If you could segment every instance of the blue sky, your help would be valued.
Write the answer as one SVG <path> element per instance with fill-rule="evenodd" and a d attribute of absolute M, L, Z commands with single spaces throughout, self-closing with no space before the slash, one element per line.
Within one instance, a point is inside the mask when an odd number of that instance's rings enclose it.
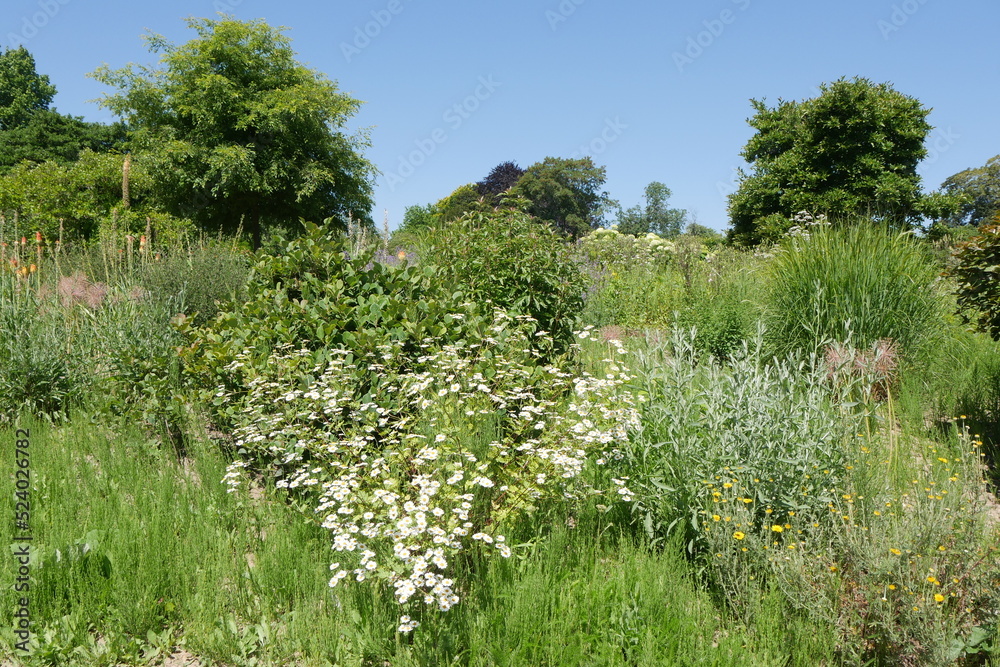
<path fill-rule="evenodd" d="M 587 154 L 607 169 L 606 190 L 625 207 L 641 202 L 645 184 L 660 180 L 674 192 L 669 204 L 695 214 L 698 222 L 721 230 L 727 227 L 725 195 L 733 191 L 740 150 L 749 137 L 750 98 L 799 100 L 817 95 L 819 83 L 857 76 L 888 83 L 932 109 L 928 158 L 919 166 L 925 189 L 932 190 L 953 173 L 983 164 L 1000 150 L 1000 61 L 995 47 L 1000 21 L 998 0 L 868 0 L 814 1 L 714 0 L 699 2 L 612 2 L 604 0 L 520 0 L 465 2 L 454 0 L 373 0 L 332 3 L 253 0 L 174 0 L 162 3 L 73 0 L 5 0 L 0 15 L 0 45 L 24 44 L 57 88 L 56 109 L 102 122 L 114 119 L 93 101 L 108 90 L 85 75 L 102 64 L 155 63 L 140 36 L 148 29 L 178 43 L 195 36 L 183 23 L 184 16 L 211 17 L 220 11 L 285 27 L 300 60 L 338 82 L 341 89 L 366 103 L 349 124 L 353 129 L 370 128 L 371 147 L 365 153 L 383 173 L 376 185 L 374 219 L 380 223 L 387 209 L 391 228 L 399 224 L 406 206 L 436 201 L 464 183 L 479 181 L 497 164 L 510 159 L 525 167 L 548 156 L 569 157 Z"/>

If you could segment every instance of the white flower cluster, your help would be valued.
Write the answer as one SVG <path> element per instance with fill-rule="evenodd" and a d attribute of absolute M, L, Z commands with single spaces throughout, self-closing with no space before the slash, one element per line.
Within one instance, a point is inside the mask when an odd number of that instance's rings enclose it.
<path fill-rule="evenodd" d="M 242 470 L 247 466 L 246 462 L 235 460 L 227 467 L 227 471 L 222 480 L 222 483 L 228 485 L 227 493 L 232 493 L 238 488 L 243 476 Z"/>
<path fill-rule="evenodd" d="M 623 234 L 612 228 L 599 228 L 578 240 L 578 250 L 586 258 L 597 262 L 606 268 L 617 267 L 651 266 L 669 263 L 674 257 L 676 250 L 675 244 L 654 233 L 649 233 L 639 237 L 628 234 Z"/>
<path fill-rule="evenodd" d="M 814 217 L 810 212 L 803 210 L 795 214 L 791 219 L 794 224 L 786 233 L 786 237 L 805 241 L 811 237 L 810 229 L 815 227 L 822 226 L 830 226 L 831 224 L 824 213 Z"/>
<path fill-rule="evenodd" d="M 542 500 L 589 491 L 580 477 L 587 460 L 601 463 L 621 456 L 617 448 L 640 423 L 631 395 L 623 385 L 631 378 L 617 360 L 608 360 L 610 372 L 603 378 L 574 374 L 552 366 L 539 368 L 528 354 L 509 354 L 530 349 L 528 337 L 513 319 L 499 312 L 485 342 L 457 348 L 426 340 L 415 368 L 405 368 L 400 346 L 380 346 L 376 358 L 362 359 L 346 351 L 328 351 L 325 364 L 317 366 L 308 350 L 278 350 L 266 364 L 262 375 L 248 380 L 243 425 L 235 432 L 237 447 L 266 454 L 281 476 L 277 486 L 313 499 L 319 522 L 330 531 L 338 562 L 332 565 L 331 587 L 350 577 L 359 582 L 371 579 L 387 582 L 400 605 L 419 603 L 446 611 L 461 600 L 453 560 L 471 548 L 509 557 L 512 551 L 498 528 Z M 359 398 L 355 393 L 357 370 L 377 366 L 377 377 Z M 615 496 L 629 502 L 633 497 L 622 480 L 616 480 Z M 475 434 L 490 432 L 500 423 L 495 441 L 479 444 Z M 231 465 L 225 481 L 236 485 L 243 463 Z M 399 632 L 411 631 L 417 623 L 402 617 Z M 297 379 L 308 375 L 316 379 L 306 387 L 299 386 Z"/>

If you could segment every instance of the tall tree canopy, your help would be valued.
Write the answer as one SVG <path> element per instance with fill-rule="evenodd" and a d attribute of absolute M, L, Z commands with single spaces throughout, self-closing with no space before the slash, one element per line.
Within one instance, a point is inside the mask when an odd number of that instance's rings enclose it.
<path fill-rule="evenodd" d="M 500 195 L 516 185 L 526 171 L 519 167 L 515 162 L 507 161 L 496 166 L 483 180 L 476 183 L 476 190 L 480 196 L 485 198 L 486 204 L 497 205 Z"/>
<path fill-rule="evenodd" d="M 100 153 L 124 149 L 127 133 L 121 123 L 110 125 L 88 122 L 80 118 L 60 114 L 53 110 L 36 110 L 24 124 L 10 130 L 0 131 L 0 173 L 5 173 L 24 160 L 37 163 L 48 161 L 67 163 L 77 160 L 85 149 Z"/>
<path fill-rule="evenodd" d="M 730 239 L 750 245 L 778 237 L 791 226 L 789 219 L 798 211 L 827 215 L 831 219 L 859 216 L 873 217 L 898 226 L 908 226 L 920 219 L 922 199 L 916 165 L 927 154 L 923 144 L 931 128 L 926 119 L 929 112 L 914 98 L 899 93 L 888 84 L 875 84 L 863 77 L 821 85 L 821 96 L 801 102 L 780 101 L 773 109 L 760 100 L 751 100 L 756 113 L 748 122 L 757 131 L 740 154 L 751 165 L 751 174 L 743 174 L 738 190 L 728 198 L 731 223 Z"/>
<path fill-rule="evenodd" d="M 945 180 L 941 187 L 944 192 L 963 196 L 958 213 L 943 221 L 951 226 L 966 225 L 980 226 L 986 223 L 994 222 L 1000 211 L 1000 154 L 990 159 L 984 166 L 965 170 L 954 175 Z"/>
<path fill-rule="evenodd" d="M 226 16 L 217 20 L 188 18 L 187 23 L 198 36 L 179 47 L 154 34 L 146 37 L 151 52 L 162 53 L 159 70 L 131 64 L 121 69 L 99 68 L 92 76 L 121 92 L 106 96 L 101 103 L 123 118 L 134 132 L 133 149 L 146 154 L 158 197 L 171 212 L 208 226 L 232 230 L 242 222 L 259 246 L 262 225 L 295 224 L 300 217 L 315 220 L 331 218 L 343 226 L 349 216 L 369 226 L 375 169 L 358 151 L 369 144 L 365 134 L 346 135 L 343 130 L 346 120 L 356 113 L 362 103 L 340 92 L 333 81 L 297 62 L 288 38 L 262 21 L 243 22 Z"/>
<path fill-rule="evenodd" d="M 547 157 L 541 162 L 530 165 L 511 192 L 530 201 L 527 212 L 551 225 L 564 234 L 576 238 L 601 225 L 604 211 L 610 200 L 602 189 L 606 179 L 604 167 L 596 167 L 591 158 L 571 159 Z"/>
<path fill-rule="evenodd" d="M 681 232 L 686 216 L 686 211 L 679 209 L 671 209 L 667 207 L 667 203 L 672 193 L 666 185 L 660 182 L 655 181 L 648 184 L 644 190 L 645 198 L 645 207 L 635 206 L 625 210 L 619 209 L 617 220 L 618 231 L 625 234 L 642 235 L 649 233 L 654 233 L 667 238 L 677 237 Z"/>
<path fill-rule="evenodd" d="M 56 92 L 48 77 L 37 73 L 34 57 L 21 45 L 16 49 L 6 49 L 0 55 L 0 130 L 9 130 L 25 125 L 35 111 L 48 109 Z"/>

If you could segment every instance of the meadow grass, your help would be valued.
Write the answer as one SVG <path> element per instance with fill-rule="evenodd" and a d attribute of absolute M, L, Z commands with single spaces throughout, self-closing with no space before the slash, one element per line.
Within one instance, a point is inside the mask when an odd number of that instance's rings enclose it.
<path fill-rule="evenodd" d="M 221 481 L 227 461 L 210 441 L 200 441 L 182 461 L 139 430 L 78 420 L 58 427 L 39 422 L 21 422 L 31 432 L 33 490 L 31 611 L 36 635 L 31 658 L 14 653 L 11 628 L 0 629 L 0 652 L 27 665 L 92 665 L 151 664 L 181 649 L 213 664 L 573 665 L 820 664 L 805 657 L 829 655 L 829 643 L 813 638 L 817 629 L 786 622 L 788 610 L 769 597 L 751 622 L 731 618 L 717 608 L 676 546 L 653 550 L 604 522 L 595 510 L 563 516 L 550 531 L 525 530 L 534 544 L 515 548 L 516 558 L 482 562 L 482 585 L 450 613 L 429 615 L 421 631 L 408 638 L 393 632 L 398 610 L 390 597 L 362 586 L 333 594 L 327 583 L 329 546 L 323 530 L 283 502 L 273 488 L 257 487 L 228 493 Z M 0 431 L 0 456 L 13 459 L 13 430 Z M 5 586 L 0 601 L 5 608 L 14 607 L 14 591 Z M 13 579 L 10 558 L 0 561 L 0 578 Z M 4 522 L 0 540 L 11 541 L 10 523 Z M 11 498 L 5 493 L 3 512 L 13 512 Z"/>

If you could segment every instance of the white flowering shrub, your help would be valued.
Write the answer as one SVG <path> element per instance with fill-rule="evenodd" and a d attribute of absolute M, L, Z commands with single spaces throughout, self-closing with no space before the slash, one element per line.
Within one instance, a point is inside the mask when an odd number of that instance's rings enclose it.
<path fill-rule="evenodd" d="M 596 488 L 587 466 L 611 461 L 639 419 L 624 383 L 631 379 L 619 361 L 607 359 L 608 373 L 602 378 L 571 371 L 577 344 L 549 363 L 553 341 L 530 316 L 484 311 L 490 304 L 471 304 L 434 289 L 432 268 L 366 266 L 367 258 L 345 259 L 335 242 L 314 231 L 302 244 L 291 244 L 285 254 L 259 266 L 246 303 L 202 331 L 188 330 L 196 340 L 185 353 L 189 371 L 214 383 L 206 397 L 218 421 L 231 429 L 240 458 L 231 465 L 223 482 L 235 487 L 253 473 L 269 478 L 329 532 L 333 553 L 330 586 L 363 582 L 383 589 L 405 608 L 397 630 L 408 633 L 427 609 L 449 610 L 471 586 L 472 563 L 481 555 L 511 556 L 505 532 L 529 513 L 551 502 L 605 493 L 620 501 L 632 499 L 625 479 L 614 480 L 608 489 Z"/>
<path fill-rule="evenodd" d="M 593 231 L 577 241 L 577 253 L 583 260 L 597 264 L 602 270 L 643 267 L 649 268 L 666 266 L 672 262 L 675 250 L 675 244 L 652 233 L 640 236 L 619 233 L 616 229 L 601 228 Z"/>

